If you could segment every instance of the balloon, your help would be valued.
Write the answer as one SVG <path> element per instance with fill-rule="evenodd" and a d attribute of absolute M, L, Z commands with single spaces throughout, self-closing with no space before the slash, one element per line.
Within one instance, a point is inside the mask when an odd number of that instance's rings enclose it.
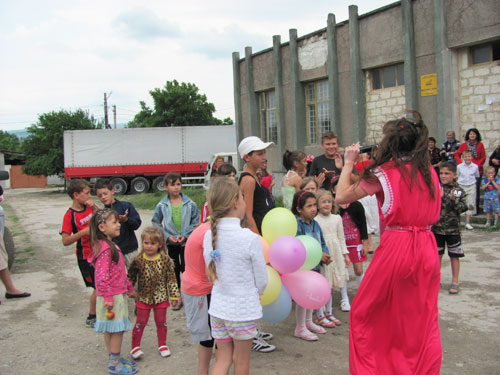
<path fill-rule="evenodd" d="M 307 309 L 318 309 L 326 305 L 331 295 L 331 287 L 325 277 L 319 273 L 314 271 L 297 271 L 297 272 L 282 275 L 283 284 L 285 285 L 294 301 L 299 305 Z"/>
<path fill-rule="evenodd" d="M 281 291 L 282 283 L 278 272 L 271 267 L 266 265 L 268 277 L 268 283 L 263 293 L 260 297 L 261 306 L 267 305 L 271 303 L 277 299 Z"/>
<path fill-rule="evenodd" d="M 259 236 L 260 241 L 262 246 L 263 253 L 266 264 L 270 263 L 269 262 L 269 245 L 267 241 L 261 236 Z"/>
<path fill-rule="evenodd" d="M 297 222 L 295 217 L 292 212 L 282 207 L 278 207 L 269 211 L 264 217 L 262 223 L 262 234 L 269 244 L 272 244 L 274 240 L 282 236 L 295 236 L 297 232 Z"/>
<path fill-rule="evenodd" d="M 281 291 L 277 299 L 272 303 L 268 305 L 262 307 L 263 313 L 263 319 L 269 322 L 274 323 L 278 323 L 282 321 L 287 318 L 291 311 L 292 305 L 292 301 L 289 293 L 286 287 L 282 285 Z"/>
<path fill-rule="evenodd" d="M 273 242 L 269 249 L 269 260 L 273 268 L 280 273 L 291 273 L 299 270 L 306 260 L 306 249 L 303 243 L 298 238 L 290 236 L 282 236 Z"/>
<path fill-rule="evenodd" d="M 300 270 L 310 270 L 314 268 L 318 265 L 321 260 L 322 256 L 322 249 L 321 245 L 314 237 L 307 235 L 301 235 L 296 237 L 304 244 L 306 251 L 306 258 L 304 264 L 300 268 Z"/>

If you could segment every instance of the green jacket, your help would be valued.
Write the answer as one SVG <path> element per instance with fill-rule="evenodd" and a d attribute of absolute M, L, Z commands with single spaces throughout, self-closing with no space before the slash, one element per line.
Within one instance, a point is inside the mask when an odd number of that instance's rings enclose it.
<path fill-rule="evenodd" d="M 441 211 L 439 220 L 432 228 L 433 233 L 441 235 L 460 234 L 460 214 L 467 211 L 468 207 L 466 201 L 466 193 L 456 182 L 448 185 L 442 185 L 443 190 L 443 194 L 441 198 Z"/>

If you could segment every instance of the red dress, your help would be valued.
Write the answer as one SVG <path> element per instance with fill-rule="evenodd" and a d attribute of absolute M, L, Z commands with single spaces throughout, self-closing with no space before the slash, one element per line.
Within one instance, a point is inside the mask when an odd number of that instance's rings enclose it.
<path fill-rule="evenodd" d="M 440 371 L 442 353 L 438 320 L 438 310 L 437 303 L 440 286 L 440 267 L 435 239 L 428 227 L 438 221 L 440 214 L 440 190 L 437 175 L 432 173 L 435 198 L 431 198 L 429 191 L 420 175 L 411 188 L 404 182 L 398 168 L 391 168 L 393 164 L 389 162 L 380 167 L 375 171 L 380 184 L 371 185 L 362 180 L 361 187 L 370 194 L 377 191 L 377 198 L 381 212 L 381 217 L 386 227 L 372 261 L 365 274 L 359 289 L 353 300 L 350 315 L 349 365 L 351 374 L 362 375 L 368 374 L 391 375 L 438 375 Z"/>

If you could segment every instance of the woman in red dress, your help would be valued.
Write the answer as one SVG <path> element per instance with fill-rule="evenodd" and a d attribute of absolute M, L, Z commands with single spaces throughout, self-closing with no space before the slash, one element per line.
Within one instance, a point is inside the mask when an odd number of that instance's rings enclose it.
<path fill-rule="evenodd" d="M 438 179 L 430 164 L 428 152 L 428 131 L 417 111 L 407 111 L 412 113 L 414 121 L 403 118 L 385 123 L 383 130 L 384 136 L 376 153 L 374 162 L 363 174 L 359 183 L 352 184 L 350 178 L 355 161 L 359 153 L 359 147 L 355 145 L 346 148 L 344 165 L 337 188 L 336 202 L 340 204 L 355 201 L 367 195 L 376 195 L 385 227 L 380 242 L 352 304 L 350 315 L 350 336 L 349 365 L 351 374 L 414 374 L 439 375 L 442 353 L 438 320 L 437 300 L 440 287 L 440 267 L 435 239 L 429 227 L 438 221 L 440 213 L 440 189 Z"/>

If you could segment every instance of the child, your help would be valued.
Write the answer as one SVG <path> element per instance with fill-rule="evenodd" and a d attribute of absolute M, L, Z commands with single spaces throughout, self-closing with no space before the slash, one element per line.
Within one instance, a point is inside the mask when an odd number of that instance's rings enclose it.
<path fill-rule="evenodd" d="M 343 167 L 343 162 L 341 154 L 338 151 L 338 138 L 336 134 L 332 132 L 324 132 L 321 138 L 322 143 L 321 144 L 324 154 L 314 158 L 309 173 L 310 176 L 315 176 L 323 181 L 321 187 L 326 190 L 330 190 L 332 182 L 332 178 L 339 176 Z"/>
<path fill-rule="evenodd" d="M 163 228 L 166 240 L 168 250 L 168 254 L 174 262 L 176 279 L 179 288 L 181 284 L 180 277 L 180 273 L 184 271 L 184 249 L 186 240 L 199 222 L 200 213 L 195 203 L 188 197 L 182 193 L 182 184 L 180 174 L 174 173 L 168 173 L 164 179 L 164 188 L 167 194 L 157 205 L 152 220 L 153 225 Z M 174 311 L 179 310 L 182 306 L 182 302 L 173 308 Z"/>
<path fill-rule="evenodd" d="M 241 222 L 246 212 L 245 201 L 236 183 L 226 179 L 216 178 L 209 189 L 208 198 L 211 211 L 210 222 L 210 230 L 204 235 L 203 252 L 209 279 L 214 282 L 209 311 L 211 322 L 212 334 L 217 344 L 217 355 L 212 374 L 227 374 L 233 362 L 235 374 L 249 374 L 250 355 L 254 337 L 258 335 L 256 321 L 262 317 L 262 310 L 259 297 L 263 293 L 268 281 L 265 262 L 259 237 L 248 229 L 241 228 Z"/>
<path fill-rule="evenodd" d="M 262 221 L 266 213 L 274 207 L 274 204 L 268 193 L 267 189 L 261 185 L 257 178 L 257 169 L 267 166 L 266 149 L 274 143 L 272 142 L 263 142 L 259 137 L 251 136 L 243 139 L 238 146 L 238 151 L 241 157 L 245 162 L 244 171 L 240 174 L 239 184 L 245 200 L 246 206 L 246 215 L 248 222 L 248 228 L 257 234 L 261 234 L 261 227 Z"/>
<path fill-rule="evenodd" d="M 108 179 L 99 179 L 96 183 L 95 187 L 97 196 L 106 208 L 110 208 L 117 212 L 119 220 L 121 224 L 119 236 L 113 239 L 113 242 L 116 243 L 122 252 L 127 270 L 137 253 L 138 247 L 138 243 L 135 232 L 141 225 L 141 220 L 137 211 L 130 202 L 120 201 L 114 198 L 114 190 L 110 180 Z"/>
<path fill-rule="evenodd" d="M 283 165 L 287 172 L 282 181 L 282 187 L 281 187 L 283 199 L 283 206 L 288 209 L 292 208 L 293 197 L 295 193 L 301 190 L 300 186 L 307 167 L 307 155 L 301 151 L 290 151 L 286 150 L 283 156 Z"/>
<path fill-rule="evenodd" d="M 342 219 L 345 238 L 350 260 L 353 265 L 353 269 L 359 286 L 363 278 L 363 262 L 367 262 L 368 246 L 368 237 L 367 232 L 366 219 L 363 206 L 360 202 L 357 201 L 345 204 L 340 204 L 339 213 Z M 350 311 L 350 303 L 348 297 L 342 299 L 340 305 L 342 311 Z"/>
<path fill-rule="evenodd" d="M 466 221 L 465 228 L 470 230 L 474 229 L 470 222 L 471 215 L 475 215 L 476 211 L 476 181 L 480 176 L 478 166 L 472 162 L 473 156 L 472 151 L 466 149 L 463 153 L 464 162 L 458 165 L 457 169 L 458 173 L 458 183 L 465 192 L 467 197 L 467 205 L 469 209 L 466 212 Z"/>
<path fill-rule="evenodd" d="M 466 195 L 464 191 L 455 181 L 457 174 L 457 168 L 455 164 L 451 162 L 443 162 L 440 166 L 441 196 L 441 212 L 439 221 L 431 227 L 436 239 L 437 247 L 441 263 L 445 248 L 447 244 L 452 272 L 452 281 L 449 291 L 450 295 L 459 293 L 459 283 L 458 279 L 460 266 L 459 259 L 465 255 L 461 245 L 460 226 L 460 213 L 467 211 Z"/>
<path fill-rule="evenodd" d="M 326 244 L 330 252 L 332 263 L 321 265 L 321 272 L 329 282 L 332 287 L 332 292 L 334 287 L 340 288 L 341 296 L 341 301 L 349 301 L 347 290 L 347 282 L 349 279 L 349 274 L 347 269 L 350 265 L 349 253 L 347 249 L 343 229 L 342 218 L 336 213 L 336 209 L 331 192 L 322 189 L 316 193 L 318 208 L 318 214 L 315 218 L 323 232 Z M 333 296 L 331 296 L 326 306 L 321 308 L 317 312 L 318 324 L 323 326 L 340 325 L 341 321 L 336 318 L 332 313 Z"/>
<path fill-rule="evenodd" d="M 97 316 L 94 331 L 104 333 L 104 339 L 109 355 L 107 367 L 109 374 L 136 374 L 135 362 L 124 359 L 120 355 L 124 331 L 129 330 L 131 326 L 128 317 L 128 307 L 126 295 L 135 299 L 136 294 L 131 283 L 127 278 L 124 260 L 121 251 L 112 240 L 120 234 L 120 225 L 117 213 L 110 209 L 106 208 L 97 211 L 90 220 L 90 233 L 92 252 L 87 260 L 95 266 L 95 282 L 97 293 Z"/>
<path fill-rule="evenodd" d="M 491 226 L 491 212 L 494 212 L 494 225 L 497 226 L 500 209 L 499 199 L 500 185 L 500 181 L 495 175 L 495 168 L 489 165 L 486 169 L 486 177 L 483 179 L 481 188 L 485 191 L 484 196 L 484 200 L 483 209 L 486 215 L 487 223 L 486 221 L 486 226 Z"/>
<path fill-rule="evenodd" d="M 62 225 L 60 231 L 63 245 L 67 246 L 76 242 L 76 253 L 78 265 L 84 282 L 86 286 L 94 289 L 90 298 L 89 314 L 86 320 L 86 327 L 93 328 L 96 320 L 96 296 L 94 278 L 94 267 L 87 262 L 90 251 L 89 222 L 92 215 L 98 208 L 91 199 L 90 190 L 90 185 L 87 180 L 77 179 L 73 179 L 68 183 L 67 192 L 73 202 L 71 207 L 69 208 L 64 216 Z"/>
<path fill-rule="evenodd" d="M 319 189 L 319 185 L 315 178 L 311 177 L 305 177 L 302 181 L 300 185 L 300 190 L 305 191 L 311 192 L 311 193 L 315 194 L 317 193 Z"/>
<path fill-rule="evenodd" d="M 224 176 L 229 178 L 235 181 L 237 172 L 235 168 L 231 164 L 227 163 L 226 164 L 222 164 L 217 170 L 217 172 L 214 177 L 220 176 Z M 208 202 L 205 202 L 202 207 L 201 212 L 200 219 L 200 223 L 204 223 L 208 218 L 210 214 L 209 211 L 208 206 Z"/>
<path fill-rule="evenodd" d="M 336 191 L 336 203 L 343 204 L 356 201 L 369 194 L 376 194 L 385 228 L 380 243 L 354 299 L 350 313 L 349 332 L 349 371 L 354 374 L 416 374 L 439 375 L 441 366 L 442 352 L 439 329 L 437 304 L 440 287 L 440 273 L 439 260 L 436 256 L 436 242 L 429 226 L 438 221 L 440 212 L 439 181 L 430 164 L 428 157 L 428 130 L 417 111 L 407 111 L 413 114 L 412 120 L 402 118 L 387 122 L 383 128 L 383 137 L 374 158 L 374 163 L 367 168 L 357 183 L 350 181 L 354 165 L 359 152 L 359 145 L 347 146 L 344 156 L 345 162 Z"/>
<path fill-rule="evenodd" d="M 311 192 L 299 191 L 294 196 L 292 207 L 292 213 L 296 216 L 298 227 L 296 235 L 308 235 L 314 237 L 321 244 L 323 252 L 321 262 L 329 264 L 331 260 L 328 249 L 326 246 L 322 231 L 319 225 L 314 219 L 317 213 L 317 204 L 315 195 Z M 324 328 L 313 323 L 312 318 L 313 310 L 304 308 L 296 304 L 295 314 L 296 312 L 296 326 L 294 336 L 307 341 L 318 341 L 318 336 L 314 333 L 323 334 L 327 332 Z M 312 270 L 319 272 L 320 264 Z"/>
<path fill-rule="evenodd" d="M 266 162 L 264 167 L 257 170 L 257 176 L 261 185 L 266 188 L 269 192 L 269 195 L 273 201 L 274 203 L 274 198 L 272 192 L 272 188 L 274 187 L 275 183 L 275 179 L 273 175 L 267 170 L 267 162 Z"/>
<path fill-rule="evenodd" d="M 175 276 L 173 260 L 167 255 L 165 238 L 161 229 L 157 227 L 146 227 L 141 234 L 142 251 L 132 262 L 128 271 L 128 278 L 134 286 L 138 280 L 138 297 L 136 302 L 137 312 L 137 320 L 132 332 L 132 347 L 131 354 L 134 360 L 141 358 L 144 354 L 140 347 L 141 339 L 152 308 L 154 312 L 154 318 L 157 330 L 158 346 L 158 352 L 163 358 L 172 355 L 166 344 L 167 332 L 166 313 L 169 306 L 169 300 L 174 307 L 180 303 L 180 295 Z"/>

